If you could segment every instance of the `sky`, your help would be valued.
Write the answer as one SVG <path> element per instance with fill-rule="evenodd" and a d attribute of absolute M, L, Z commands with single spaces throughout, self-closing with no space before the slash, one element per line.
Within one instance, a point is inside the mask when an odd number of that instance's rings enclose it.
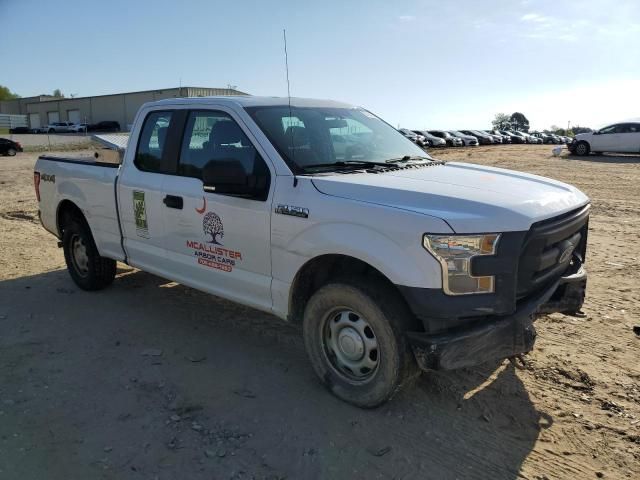
<path fill-rule="evenodd" d="M 67 95 L 85 96 L 182 86 L 225 87 L 230 84 L 253 95 L 287 96 L 282 32 L 287 31 L 291 96 L 335 99 L 367 108 L 394 125 L 415 129 L 489 129 L 495 113 L 523 112 L 535 129 L 572 125 L 598 127 L 611 122 L 640 117 L 640 0 L 447 0 L 345 0 L 303 1 L 123 0 L 95 1 L 0 0 L 0 84 L 25 97 L 60 89 Z"/>

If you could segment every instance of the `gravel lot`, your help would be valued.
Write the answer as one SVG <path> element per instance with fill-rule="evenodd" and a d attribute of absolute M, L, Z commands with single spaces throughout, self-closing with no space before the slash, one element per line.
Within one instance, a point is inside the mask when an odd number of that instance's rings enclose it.
<path fill-rule="evenodd" d="M 2 137 L 11 139 L 20 143 L 26 151 L 58 150 L 72 148 L 72 149 L 85 148 L 89 146 L 91 142 L 91 136 L 82 134 L 3 134 Z"/>
<path fill-rule="evenodd" d="M 62 251 L 56 247 L 56 240 L 39 226 L 31 179 L 35 153 L 0 158 L 0 458 L 0 479 L 213 479 L 227 478 L 352 479 L 358 478 L 437 479 L 474 478 L 485 479 L 640 478 L 640 339 L 632 330 L 640 321 L 640 157 L 553 158 L 549 146 L 517 146 L 441 150 L 435 156 L 527 171 L 567 181 L 583 189 L 593 200 L 588 256 L 589 286 L 584 319 L 554 314 L 538 320 L 538 341 L 525 369 L 516 371 L 508 362 L 454 372 L 423 374 L 417 387 L 376 410 L 363 411 L 345 404 L 328 394 L 317 382 L 305 355 L 299 329 L 266 315 L 120 265 L 117 279 L 109 289 L 91 294 L 77 289 L 65 271 Z"/>

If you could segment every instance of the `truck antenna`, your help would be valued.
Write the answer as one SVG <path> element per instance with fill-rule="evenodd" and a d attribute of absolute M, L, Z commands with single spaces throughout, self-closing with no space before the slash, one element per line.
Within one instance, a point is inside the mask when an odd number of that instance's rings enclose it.
<path fill-rule="evenodd" d="M 286 77 L 287 85 L 288 106 L 289 110 L 289 126 L 291 141 L 291 151 L 295 164 L 295 148 L 293 138 L 293 130 L 291 122 L 293 118 L 292 113 L 291 104 L 290 85 L 289 76 L 288 61 L 287 44 L 286 33 L 286 29 L 283 29 L 284 50 L 285 58 Z M 294 170 L 293 177 L 293 185 L 294 189 L 297 185 L 298 181 L 295 171 Z"/>

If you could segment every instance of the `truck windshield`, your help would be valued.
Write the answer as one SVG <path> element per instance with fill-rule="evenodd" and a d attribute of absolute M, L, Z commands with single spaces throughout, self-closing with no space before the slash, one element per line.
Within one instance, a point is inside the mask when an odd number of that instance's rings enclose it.
<path fill-rule="evenodd" d="M 395 129 L 368 111 L 358 108 L 290 107 L 284 106 L 246 107 L 247 111 L 275 147 L 294 173 L 308 172 L 307 167 L 316 169 L 320 164 L 329 166 L 348 162 L 355 166 L 360 162 L 384 162 L 395 159 L 420 157 L 426 159 L 431 159 L 428 154 L 405 137 Z"/>

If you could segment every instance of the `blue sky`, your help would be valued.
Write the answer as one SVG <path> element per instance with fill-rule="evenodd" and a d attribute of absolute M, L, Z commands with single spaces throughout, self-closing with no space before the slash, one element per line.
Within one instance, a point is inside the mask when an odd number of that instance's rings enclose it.
<path fill-rule="evenodd" d="M 638 0 L 554 0 L 378 1 L 214 1 L 210 0 L 98 1 L 0 0 L 0 52 L 3 58 L 0 82 L 24 97 L 54 90 L 82 96 L 178 86 L 235 86 L 254 95 L 286 95 L 282 34 L 283 26 L 287 31 L 292 96 L 337 99 L 366 107 L 393 124 L 413 128 L 488 128 L 495 112 L 523 111 L 535 128 L 572 124 L 596 126 L 612 121 L 640 116 L 640 8 Z"/>

